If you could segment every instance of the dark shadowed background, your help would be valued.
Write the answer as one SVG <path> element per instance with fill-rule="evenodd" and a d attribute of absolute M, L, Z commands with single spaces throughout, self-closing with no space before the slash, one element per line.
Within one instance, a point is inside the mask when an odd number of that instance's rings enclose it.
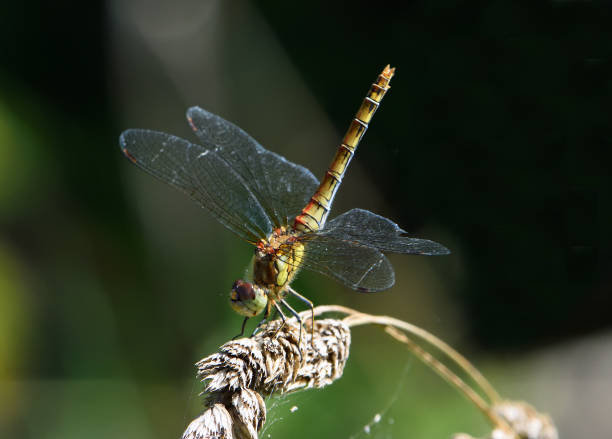
<path fill-rule="evenodd" d="M 130 165 L 120 154 L 117 138 L 124 128 L 153 128 L 193 139 L 183 115 L 188 106 L 199 105 L 238 124 L 268 148 L 322 176 L 350 120 L 371 83 L 387 62 L 398 68 L 392 86 L 357 153 L 338 195 L 332 217 L 354 207 L 366 208 L 393 219 L 412 234 L 444 243 L 454 254 L 436 258 L 391 256 L 398 280 L 390 291 L 361 296 L 319 275 L 303 273 L 293 286 L 318 304 L 335 303 L 411 321 L 448 340 L 476 362 L 508 398 L 528 400 L 557 420 L 562 437 L 609 437 L 607 413 L 612 402 L 612 231 L 611 113 L 612 109 L 612 12 L 607 3 L 578 1 L 406 2 L 396 7 L 380 3 L 175 1 L 42 2 L 4 2 L 0 16 L 0 432 L 2 438 L 177 438 L 201 408 L 192 364 L 237 333 L 242 319 L 227 307 L 228 288 L 243 274 L 253 251 L 185 197 Z M 488 427 L 474 408 L 375 328 L 361 328 L 353 333 L 353 348 L 344 378 L 328 389 L 272 400 L 270 437 L 366 437 L 363 427 L 379 412 L 383 417 L 369 435 L 376 437 L 447 437 L 460 430 L 483 436 Z"/>

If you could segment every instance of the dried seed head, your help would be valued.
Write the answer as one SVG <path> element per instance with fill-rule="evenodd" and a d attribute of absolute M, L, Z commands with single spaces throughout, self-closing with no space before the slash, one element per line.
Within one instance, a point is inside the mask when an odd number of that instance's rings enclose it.
<path fill-rule="evenodd" d="M 311 343 L 310 328 L 303 329 L 299 346 L 299 326 L 291 321 L 281 327 L 281 322 L 277 321 L 270 322 L 254 337 L 231 341 L 221 346 L 219 352 L 203 359 L 196 364 L 198 370 L 197 375 L 200 380 L 208 382 L 204 391 L 208 393 L 234 391 L 240 388 L 248 388 L 265 395 L 288 392 L 304 388 L 319 388 L 329 384 L 341 376 L 349 353 L 350 343 L 350 331 L 346 325 L 338 320 L 327 319 L 315 321 L 314 338 Z"/>
<path fill-rule="evenodd" d="M 243 389 L 233 394 L 231 399 L 230 412 L 231 416 L 234 421 L 234 425 L 235 437 L 255 438 L 265 423 L 266 417 L 266 409 L 264 399 L 256 392 L 249 389 Z"/>
<path fill-rule="evenodd" d="M 233 439 L 232 429 L 233 424 L 231 415 L 223 404 L 214 404 L 207 409 L 202 415 L 191 422 L 183 434 L 182 439 Z"/>
<path fill-rule="evenodd" d="M 515 432 L 508 432 L 498 428 L 492 431 L 490 435 L 489 435 L 482 439 L 522 439 L 517 436 Z M 462 433 L 453 435 L 453 439 L 478 439 L 468 434 Z"/>
<path fill-rule="evenodd" d="M 302 328 L 300 338 L 300 326 L 292 320 L 283 325 L 281 321 L 273 321 L 263 326 L 256 336 L 228 342 L 222 346 L 218 352 L 196 363 L 198 379 L 206 383 L 205 389 L 207 410 L 190 424 L 183 435 L 183 439 L 234 438 L 257 438 L 266 418 L 266 409 L 263 397 L 276 393 L 284 393 L 309 388 L 320 388 L 330 384 L 341 376 L 349 354 L 350 342 L 350 331 L 347 325 L 337 319 L 315 320 L 312 340 L 310 327 Z"/>
<path fill-rule="evenodd" d="M 493 406 L 495 413 L 507 421 L 512 428 L 521 438 L 530 439 L 558 439 L 558 433 L 551 419 L 548 415 L 537 412 L 533 407 L 525 402 L 509 401 L 503 401 Z"/>
<path fill-rule="evenodd" d="M 493 406 L 493 411 L 507 422 L 511 429 L 511 432 L 498 427 L 493 430 L 487 439 L 558 439 L 558 433 L 551 419 L 548 415 L 539 413 L 530 405 L 524 402 L 507 401 L 503 401 Z M 452 439 L 475 439 L 466 434 L 456 434 Z"/>

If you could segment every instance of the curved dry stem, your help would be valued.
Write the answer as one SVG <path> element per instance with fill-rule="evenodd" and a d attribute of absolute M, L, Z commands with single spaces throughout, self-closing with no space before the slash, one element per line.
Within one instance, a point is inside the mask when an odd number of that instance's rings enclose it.
<path fill-rule="evenodd" d="M 462 393 L 489 419 L 492 424 L 496 426 L 509 427 L 505 422 L 492 411 L 490 405 L 468 385 L 459 377 L 429 353 L 402 332 L 397 329 L 393 326 L 386 326 L 385 331 L 391 336 L 402 343 L 406 344 L 409 350 L 427 365 L 435 371 L 452 386 L 456 387 Z"/>
<path fill-rule="evenodd" d="M 357 311 L 350 308 L 338 305 L 324 305 L 315 308 L 315 315 L 319 315 L 330 312 L 338 312 L 349 315 L 345 318 L 345 322 L 351 327 L 366 324 L 378 324 L 386 326 L 393 326 L 399 328 L 424 340 L 444 353 L 471 377 L 489 399 L 491 404 L 495 404 L 501 401 L 501 397 L 484 376 L 462 355 L 445 342 L 427 331 L 417 326 L 395 318 L 386 316 L 374 316 Z"/>
<path fill-rule="evenodd" d="M 506 431 L 512 431 L 508 423 L 502 418 L 496 414 L 492 407 L 502 399 L 485 377 L 463 356 L 449 345 L 432 334 L 419 327 L 398 319 L 386 316 L 375 316 L 359 312 L 350 308 L 338 305 L 326 305 L 315 308 L 315 315 L 333 312 L 347 314 L 343 321 L 350 327 L 368 324 L 376 324 L 385 326 L 386 332 L 397 340 L 403 343 L 422 361 L 435 371 L 452 386 L 453 386 L 476 406 L 493 425 Z M 489 399 L 490 403 L 484 400 L 474 389 L 442 363 L 398 329 L 419 337 L 445 354 L 467 374 L 480 388 Z"/>

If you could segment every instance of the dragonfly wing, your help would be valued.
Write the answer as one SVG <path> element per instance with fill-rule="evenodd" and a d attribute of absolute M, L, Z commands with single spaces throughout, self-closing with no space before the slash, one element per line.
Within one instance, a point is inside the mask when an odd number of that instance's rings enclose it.
<path fill-rule="evenodd" d="M 305 167 L 292 163 L 281 156 L 265 149 L 247 133 L 233 123 L 198 107 L 192 107 L 187 112 L 187 118 L 193 130 L 205 147 L 214 151 L 221 157 L 242 177 L 245 184 L 257 199 L 276 227 L 289 224 L 307 203 L 318 187 L 318 179 Z"/>
<path fill-rule="evenodd" d="M 440 244 L 429 240 L 407 237 L 405 231 L 388 219 L 363 209 L 353 209 L 328 222 L 325 228 L 317 232 L 302 235 L 298 239 L 305 247 L 301 260 L 293 261 L 288 257 L 283 258 L 287 262 L 335 278 L 350 288 L 365 292 L 373 292 L 388 289 L 394 284 L 394 270 L 383 252 L 428 255 L 441 255 L 450 253 L 448 249 Z M 285 249 L 281 248 L 280 255 L 290 255 L 290 245 Z"/>
<path fill-rule="evenodd" d="M 156 177 L 191 196 L 199 205 L 208 210 L 224 225 L 247 241 L 256 242 L 259 238 L 267 236 L 272 230 L 272 225 L 258 200 L 240 175 L 216 151 L 204 148 L 181 138 L 161 132 L 131 128 L 120 135 L 120 146 L 125 156 L 138 166 Z"/>
<path fill-rule="evenodd" d="M 374 247 L 383 252 L 425 255 L 443 255 L 451 253 L 448 249 L 439 243 L 425 239 L 413 238 L 406 236 L 406 232 L 391 220 L 363 209 L 353 209 L 329 221 L 325 228 L 319 234 L 357 243 L 362 245 Z"/>
<path fill-rule="evenodd" d="M 302 259 L 292 262 L 293 264 L 331 277 L 339 281 L 348 287 L 361 292 L 378 292 L 389 288 L 394 284 L 395 278 L 393 268 L 386 256 L 377 249 L 372 247 L 322 234 L 313 233 L 301 236 L 299 241 L 305 245 L 305 250 Z M 281 258 L 285 252 L 282 248 L 278 254 Z"/>

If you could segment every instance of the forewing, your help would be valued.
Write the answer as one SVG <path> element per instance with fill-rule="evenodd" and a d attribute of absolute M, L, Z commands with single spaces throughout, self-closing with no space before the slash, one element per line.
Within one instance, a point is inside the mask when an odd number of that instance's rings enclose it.
<path fill-rule="evenodd" d="M 161 132 L 137 129 L 129 129 L 120 135 L 120 146 L 125 156 L 139 167 L 172 186 L 181 190 L 189 195 L 200 205 L 211 212 L 220 222 L 243 238 L 251 242 L 256 242 L 259 238 L 267 236 L 272 230 L 272 226 L 260 203 L 243 179 L 229 163 L 214 150 L 205 148 L 181 138 Z"/>
<path fill-rule="evenodd" d="M 319 234 L 308 234 L 300 237 L 299 242 L 305 245 L 304 256 L 299 260 L 292 262 L 296 265 L 329 276 L 339 281 L 348 287 L 361 292 L 373 292 L 380 291 L 390 288 L 394 283 L 394 271 L 388 259 L 378 249 L 357 243 Z M 288 248 L 281 248 L 278 254 L 284 261 L 291 262 L 284 255 L 289 253 Z"/>
<path fill-rule="evenodd" d="M 367 246 L 374 247 L 382 252 L 425 255 L 443 255 L 451 253 L 448 249 L 439 243 L 425 239 L 413 238 L 406 236 L 406 232 L 391 220 L 363 209 L 353 209 L 328 222 L 325 228 L 319 234 L 325 236 L 357 243 Z"/>
<path fill-rule="evenodd" d="M 247 133 L 237 126 L 220 117 L 198 107 L 191 107 L 187 113 L 187 118 L 193 130 L 205 147 L 214 151 L 221 157 L 239 174 L 250 191 L 257 199 L 276 227 L 288 225 L 293 218 L 298 215 L 318 187 L 318 182 L 314 175 L 305 167 L 292 163 L 281 156 L 265 149 Z"/>

